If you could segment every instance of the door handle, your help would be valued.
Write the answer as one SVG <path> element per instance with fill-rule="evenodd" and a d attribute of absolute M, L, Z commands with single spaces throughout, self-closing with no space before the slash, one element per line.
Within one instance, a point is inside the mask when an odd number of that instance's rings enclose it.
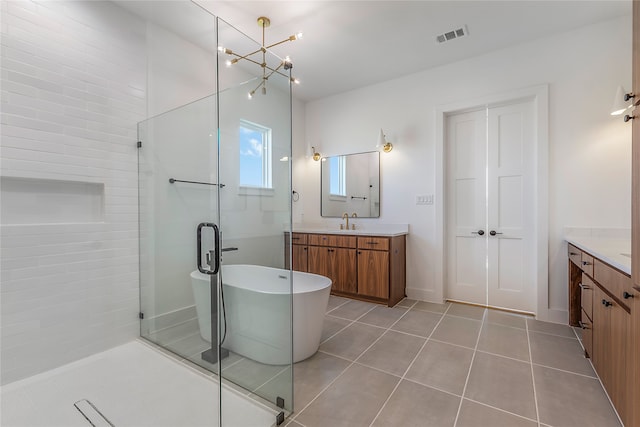
<path fill-rule="evenodd" d="M 481 236 L 485 234 L 484 230 L 480 229 L 481 230 L 471 232 L 471 234 L 477 234 Z"/>
<path fill-rule="evenodd" d="M 497 232 L 494 230 L 492 230 L 488 233 L 492 236 L 494 236 L 504 234 L 501 232 Z"/>
<path fill-rule="evenodd" d="M 199 271 L 204 274 L 210 275 L 214 275 L 218 273 L 220 264 L 220 235 L 218 226 L 212 223 L 200 223 L 197 228 L 197 266 Z M 212 228 L 214 237 L 214 264 L 213 269 L 205 269 L 202 265 L 202 228 Z"/>

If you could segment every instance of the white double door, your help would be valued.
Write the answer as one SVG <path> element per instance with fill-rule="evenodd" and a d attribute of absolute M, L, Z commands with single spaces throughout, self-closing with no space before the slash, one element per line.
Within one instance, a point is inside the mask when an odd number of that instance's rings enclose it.
<path fill-rule="evenodd" d="M 534 313 L 536 309 L 536 253 L 535 231 L 536 227 L 535 208 L 535 135 L 533 101 L 516 103 L 448 116 L 446 127 L 446 264 L 447 298 L 453 300 Z"/>

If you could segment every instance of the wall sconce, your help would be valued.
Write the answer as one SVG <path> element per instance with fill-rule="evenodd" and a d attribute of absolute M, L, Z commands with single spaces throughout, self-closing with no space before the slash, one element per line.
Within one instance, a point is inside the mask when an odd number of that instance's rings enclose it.
<path fill-rule="evenodd" d="M 383 151 L 387 153 L 391 152 L 393 148 L 393 144 L 392 143 L 387 141 L 382 129 L 381 128 L 376 146 L 377 150 L 378 149 L 382 148 Z"/>
<path fill-rule="evenodd" d="M 319 161 L 321 158 L 321 154 L 318 152 L 317 152 L 315 147 L 309 145 L 308 144 L 307 149 L 306 157 L 310 157 L 313 158 L 314 161 Z"/>
<path fill-rule="evenodd" d="M 620 115 L 633 105 L 633 101 L 630 101 L 636 96 L 631 93 L 625 93 L 623 86 L 619 86 L 616 92 L 610 115 Z"/>

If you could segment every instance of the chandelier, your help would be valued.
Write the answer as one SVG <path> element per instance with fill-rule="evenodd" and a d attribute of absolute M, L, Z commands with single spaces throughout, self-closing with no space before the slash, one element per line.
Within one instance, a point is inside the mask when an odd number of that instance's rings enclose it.
<path fill-rule="evenodd" d="M 294 34 L 283 40 L 269 45 L 265 45 L 265 29 L 270 26 L 270 19 L 264 16 L 257 18 L 257 23 L 262 29 L 262 43 L 259 49 L 249 53 L 242 55 L 222 46 L 218 47 L 219 51 L 233 57 L 233 58 L 226 61 L 226 65 L 231 66 L 243 60 L 256 64 L 262 68 L 262 78 L 257 87 L 248 93 L 248 98 L 251 99 L 257 90 L 261 88 L 262 94 L 266 95 L 266 85 L 269 78 L 275 73 L 290 79 L 291 82 L 299 84 L 299 80 L 289 76 L 279 70 L 289 70 L 294 67 L 288 56 L 280 62 L 278 66 L 274 68 L 266 64 L 266 56 L 267 50 L 284 43 L 302 38 L 302 33 Z M 257 58 L 251 58 L 257 54 Z"/>

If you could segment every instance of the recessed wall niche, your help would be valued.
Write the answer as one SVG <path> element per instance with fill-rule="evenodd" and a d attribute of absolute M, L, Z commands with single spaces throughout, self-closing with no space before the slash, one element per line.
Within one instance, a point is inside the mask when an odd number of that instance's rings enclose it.
<path fill-rule="evenodd" d="M 2 225 L 49 224 L 72 223 L 95 223 L 104 221 L 104 184 L 75 181 L 65 181 L 25 178 L 2 177 L 0 181 L 0 193 L 1 197 L 0 218 Z"/>

